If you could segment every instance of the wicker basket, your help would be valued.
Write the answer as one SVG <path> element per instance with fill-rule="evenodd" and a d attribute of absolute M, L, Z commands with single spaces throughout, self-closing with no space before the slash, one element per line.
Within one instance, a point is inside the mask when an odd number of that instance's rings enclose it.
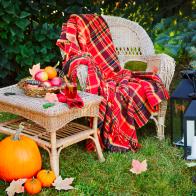
<path fill-rule="evenodd" d="M 25 78 L 23 79 L 17 84 L 19 88 L 23 90 L 25 94 L 25 95 L 33 97 L 43 97 L 47 94 L 45 93 L 58 93 L 66 87 L 65 83 L 63 84 L 59 87 L 53 86 L 55 87 L 48 87 L 40 86 L 36 88 L 37 87 L 31 88 L 29 88 L 29 86 L 26 81 L 30 79 L 33 79 L 31 78 Z"/>

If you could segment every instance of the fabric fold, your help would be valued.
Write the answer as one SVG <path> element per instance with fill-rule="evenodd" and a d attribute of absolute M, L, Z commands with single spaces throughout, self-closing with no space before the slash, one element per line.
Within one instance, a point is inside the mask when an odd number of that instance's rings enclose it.
<path fill-rule="evenodd" d="M 69 108 L 77 107 L 78 108 L 82 108 L 84 105 L 84 103 L 80 96 L 77 94 L 75 98 L 69 98 L 65 95 L 61 93 L 58 93 L 57 96 L 59 102 L 65 103 L 67 104 Z"/>
<path fill-rule="evenodd" d="M 67 23 L 63 24 L 61 35 L 56 44 L 66 53 L 66 56 L 63 63 L 68 71 L 68 75 L 75 83 L 77 80 L 77 67 L 81 64 L 88 66 L 88 74 L 86 82 L 86 91 L 91 93 L 100 95 L 104 98 L 100 105 L 99 115 L 98 130 L 100 141 L 105 150 L 118 151 L 122 152 L 130 150 L 134 152 L 138 150 L 141 147 L 137 140 L 136 128 L 141 127 L 147 123 L 152 113 L 158 110 L 158 107 L 160 102 L 169 98 L 169 94 L 162 83 L 159 77 L 153 73 L 149 72 L 132 72 L 121 67 L 113 44 L 111 35 L 107 24 L 102 17 L 94 14 L 86 14 L 84 15 L 71 15 Z M 93 147 L 92 143 L 89 142 L 88 149 L 92 149 Z"/>

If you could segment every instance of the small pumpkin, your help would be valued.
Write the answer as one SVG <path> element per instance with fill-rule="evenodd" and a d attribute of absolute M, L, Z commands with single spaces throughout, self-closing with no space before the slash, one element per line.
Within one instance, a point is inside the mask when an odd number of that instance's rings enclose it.
<path fill-rule="evenodd" d="M 0 141 L 0 157 L 1 155 L 0 162 L 0 179 L 1 179 L 8 182 L 22 178 L 31 178 L 35 175 L 36 175 L 38 171 L 40 171 L 42 165 L 42 161 L 40 152 L 36 143 L 36 142 L 29 138 L 20 134 L 23 128 L 24 128 L 22 124 L 20 124 L 18 130 L 16 134 L 12 136 L 10 136 Z"/>
<path fill-rule="evenodd" d="M 25 182 L 24 187 L 27 192 L 28 193 L 32 195 L 36 194 L 40 192 L 42 188 L 41 183 L 38 179 L 34 178 L 30 179 L 29 179 Z"/>
<path fill-rule="evenodd" d="M 50 187 L 56 178 L 56 177 L 53 171 L 47 170 L 43 170 L 39 171 L 37 175 L 37 180 L 38 178 L 41 183 L 43 188 L 44 187 Z"/>

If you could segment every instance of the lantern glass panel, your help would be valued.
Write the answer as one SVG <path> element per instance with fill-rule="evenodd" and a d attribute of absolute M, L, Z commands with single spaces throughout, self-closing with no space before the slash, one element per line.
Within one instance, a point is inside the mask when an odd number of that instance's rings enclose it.
<path fill-rule="evenodd" d="M 172 127 L 173 125 L 172 131 L 173 129 L 173 135 L 172 139 L 173 144 L 180 146 L 182 146 L 184 145 L 184 141 L 183 126 L 183 117 L 185 110 L 189 104 L 189 101 L 175 100 L 173 104 L 173 110 L 172 117 L 173 115 L 173 120 Z"/>
<path fill-rule="evenodd" d="M 181 146 L 184 146 L 183 124 L 183 116 L 186 109 L 192 100 L 189 95 L 192 91 L 193 93 L 193 86 L 190 80 L 186 79 L 182 79 L 175 90 L 174 91 L 171 96 L 170 103 L 170 117 L 171 127 L 171 140 L 173 144 Z"/>

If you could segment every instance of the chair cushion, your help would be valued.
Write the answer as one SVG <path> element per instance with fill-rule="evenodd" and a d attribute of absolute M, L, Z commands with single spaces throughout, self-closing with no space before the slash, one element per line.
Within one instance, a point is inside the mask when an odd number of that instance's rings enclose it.
<path fill-rule="evenodd" d="M 147 67 L 147 63 L 140 61 L 129 61 L 125 63 L 124 68 L 127 69 L 131 70 L 132 71 L 146 71 Z"/>

